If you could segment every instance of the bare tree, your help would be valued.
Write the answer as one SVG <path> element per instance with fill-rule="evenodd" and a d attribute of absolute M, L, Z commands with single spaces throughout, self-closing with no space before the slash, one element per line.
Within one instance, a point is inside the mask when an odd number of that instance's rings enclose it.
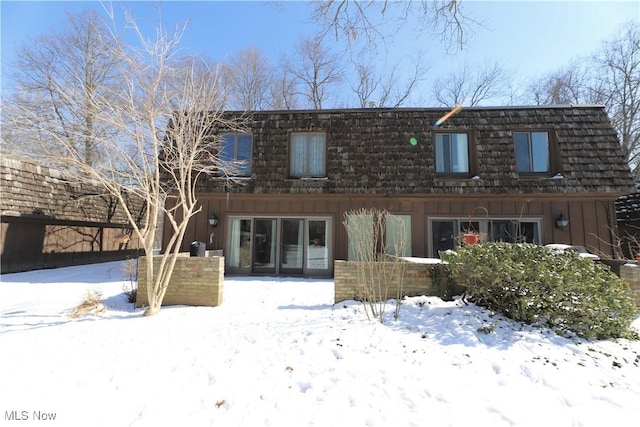
<path fill-rule="evenodd" d="M 372 107 L 389 107 L 396 108 L 405 104 L 416 90 L 420 83 L 425 79 L 428 69 L 423 63 L 422 59 L 422 55 L 419 55 L 412 70 L 412 74 L 407 78 L 403 80 L 400 74 L 398 65 L 394 66 L 388 71 L 377 72 L 375 67 L 372 63 L 354 62 L 356 79 L 349 82 L 351 89 L 356 96 L 358 104 L 361 108 Z"/>
<path fill-rule="evenodd" d="M 255 46 L 250 48 L 240 51 L 233 55 L 229 61 L 223 67 L 223 73 L 225 86 L 229 95 L 230 108 L 247 111 L 263 110 L 269 106 L 269 98 L 273 86 L 275 82 L 271 65 L 268 58 L 261 53 Z"/>
<path fill-rule="evenodd" d="M 33 112 L 37 111 L 42 121 L 46 120 L 49 129 L 55 129 L 55 138 L 41 133 L 40 138 L 48 137 L 47 149 L 54 151 L 63 139 L 66 147 L 73 147 L 87 165 L 92 165 L 101 158 L 99 138 L 115 131 L 107 125 L 96 118 L 105 112 L 96 99 L 106 97 L 114 85 L 115 63 L 113 56 L 108 53 L 113 51 L 114 43 L 107 35 L 107 29 L 103 21 L 95 11 L 87 11 L 77 15 L 68 14 L 66 25 L 61 32 L 43 36 L 23 44 L 17 52 L 16 68 L 18 72 L 12 76 L 13 88 L 10 103 L 20 105 L 23 109 Z M 30 141 L 31 132 L 19 134 L 16 129 L 7 129 L 15 140 Z"/>
<path fill-rule="evenodd" d="M 396 1 L 384 0 L 380 1 L 372 0 L 326 0 L 315 2 L 315 6 L 312 16 L 315 22 L 320 22 L 322 26 L 321 34 L 333 34 L 337 38 L 344 36 L 348 40 L 355 41 L 363 37 L 370 44 L 374 44 L 379 39 L 384 39 L 394 33 L 401 25 L 405 25 L 412 17 L 418 21 L 418 27 L 421 32 L 430 26 L 449 45 L 456 45 L 461 47 L 465 44 L 468 25 L 471 20 L 463 14 L 460 0 L 418 0 Z M 389 29 L 385 31 L 385 25 L 392 25 Z"/>
<path fill-rule="evenodd" d="M 530 97 L 536 105 L 578 104 L 583 103 L 598 102 L 595 98 L 596 93 L 591 89 L 591 77 L 589 74 L 589 66 L 588 62 L 581 60 L 574 60 L 566 66 L 550 73 L 536 80 L 529 85 L 528 91 Z"/>
<path fill-rule="evenodd" d="M 76 149 L 74 139 L 62 134 L 36 111 L 22 105 L 15 106 L 19 114 L 12 115 L 11 126 L 25 131 L 32 130 L 54 140 L 59 149 L 56 153 L 44 148 L 40 157 L 51 164 L 69 168 L 80 179 L 92 179 L 104 187 L 106 192 L 118 199 L 149 260 L 146 271 L 149 305 L 144 314 L 151 315 L 158 313 L 172 274 L 188 222 L 199 210 L 195 190 L 201 174 L 225 173 L 225 165 L 220 162 L 217 148 L 219 140 L 210 133 L 213 128 L 238 129 L 237 123 L 225 120 L 223 112 L 224 97 L 216 70 L 208 69 L 207 64 L 198 58 L 179 58 L 176 54 L 178 45 L 185 28 L 180 28 L 170 34 L 161 27 L 157 28 L 154 40 L 144 37 L 134 19 L 127 15 L 127 25 L 138 37 L 141 46 L 135 48 L 116 42 L 107 53 L 118 65 L 118 86 L 113 87 L 113 92 L 97 97 L 94 101 L 100 110 L 108 112 L 95 118 L 102 125 L 117 129 L 117 134 L 93 134 L 91 142 L 103 146 L 103 157 L 99 163 L 91 164 L 85 162 Z M 153 256 L 154 239 L 159 213 L 163 213 L 171 231 L 165 251 L 157 261 Z M 132 195 L 142 199 L 147 207 L 142 218 L 136 218 L 126 203 L 126 197 Z M 83 135 L 83 129 L 72 129 L 71 137 Z M 75 94 L 64 95 L 64 90 L 61 96 L 66 101 Z M 25 147 L 14 147 L 16 152 Z M 22 154 L 32 157 L 28 151 Z"/>
<path fill-rule="evenodd" d="M 313 38 L 311 39 L 303 39 L 298 46 L 295 54 L 292 60 L 288 61 L 286 65 L 286 72 L 291 74 L 294 78 L 297 84 L 297 94 L 308 101 L 311 108 L 316 109 L 323 109 L 323 103 L 330 97 L 330 90 L 334 87 L 342 80 L 343 76 L 339 58 L 336 54 L 331 53 L 322 43 L 321 38 Z"/>
<path fill-rule="evenodd" d="M 637 23 L 627 23 L 615 37 L 605 41 L 600 49 L 592 57 L 576 60 L 530 84 L 528 88 L 528 98 L 539 104 L 554 104 L 591 103 L 604 105 L 615 129 L 628 162 L 637 179 L 640 179 L 640 28 Z"/>
<path fill-rule="evenodd" d="M 370 64 L 356 63 L 354 66 L 357 79 L 355 83 L 350 82 L 351 89 L 357 97 L 358 103 L 361 108 L 381 106 L 374 100 L 376 91 L 380 85 L 380 79 L 375 74 L 374 66 Z"/>
<path fill-rule="evenodd" d="M 436 80 L 433 91 L 434 97 L 442 106 L 451 107 L 462 104 L 468 107 L 473 106 L 477 106 L 486 101 L 492 98 L 505 95 L 508 87 L 508 78 L 506 72 L 496 62 L 482 67 L 470 66 L 466 64 L 456 72 L 451 73 L 447 77 Z"/>
<path fill-rule="evenodd" d="M 269 107 L 276 110 L 292 110 L 298 108 L 298 98 L 295 79 L 288 70 L 291 68 L 288 66 L 284 65 L 279 68 L 282 70 L 282 75 L 274 77 L 270 92 L 269 103 Z"/>
<path fill-rule="evenodd" d="M 598 98 L 606 107 L 612 123 L 618 134 L 623 151 L 636 177 L 640 179 L 640 24 L 631 22 L 623 27 L 619 34 L 604 43 L 601 50 L 594 58 L 594 63 L 598 78 L 593 81 L 593 89 L 597 94 Z"/>

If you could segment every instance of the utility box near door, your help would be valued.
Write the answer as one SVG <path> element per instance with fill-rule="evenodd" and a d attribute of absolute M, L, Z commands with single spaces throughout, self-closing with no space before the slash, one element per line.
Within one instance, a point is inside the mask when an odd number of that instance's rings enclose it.
<path fill-rule="evenodd" d="M 173 273 L 162 304 L 164 306 L 172 305 L 217 306 L 221 304 L 223 299 L 224 269 L 224 257 L 191 257 L 184 253 L 178 257 Z M 138 282 L 136 307 L 143 307 L 148 305 L 147 286 L 145 274 L 147 257 L 140 257 L 138 261 Z M 161 256 L 154 256 L 154 271 L 159 263 Z"/>
<path fill-rule="evenodd" d="M 191 243 L 190 250 L 190 256 L 193 257 L 205 257 L 206 255 L 206 243 L 202 242 L 195 241 Z"/>

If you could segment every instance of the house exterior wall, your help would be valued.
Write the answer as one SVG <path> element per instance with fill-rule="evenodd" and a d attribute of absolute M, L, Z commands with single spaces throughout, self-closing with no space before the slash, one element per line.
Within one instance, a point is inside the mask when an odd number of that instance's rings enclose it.
<path fill-rule="evenodd" d="M 430 246 L 431 236 L 429 226 L 429 220 L 448 218 L 468 218 L 471 213 L 473 219 L 484 219 L 486 215 L 477 207 L 485 207 L 492 219 L 513 218 L 541 220 L 541 244 L 556 243 L 583 245 L 592 252 L 611 258 L 613 248 L 611 227 L 615 227 L 615 219 L 613 201 L 602 198 L 587 199 L 563 196 L 531 199 L 520 197 L 424 197 L 408 196 L 404 197 L 338 196 L 298 196 L 284 195 L 273 197 L 246 195 L 202 195 L 199 200 L 203 209 L 191 221 L 185 235 L 183 249 L 188 251 L 191 241 L 204 241 L 209 249 L 223 249 L 224 254 L 229 252 L 229 218 L 235 216 L 249 216 L 266 218 L 287 217 L 332 217 L 333 259 L 347 260 L 347 234 L 343 222 L 345 213 L 362 208 L 375 208 L 384 209 L 393 214 L 411 214 L 411 255 L 418 257 L 438 257 L 436 250 Z M 555 220 L 562 212 L 569 218 L 569 226 L 563 230 L 555 227 Z M 214 229 L 209 227 L 207 219 L 212 212 L 219 217 L 219 225 Z"/>
<path fill-rule="evenodd" d="M 435 130 L 432 124 L 448 110 L 441 109 L 382 109 L 258 112 L 248 113 L 251 119 L 249 133 L 253 137 L 251 176 L 231 183 L 214 176 L 205 177 L 198 183 L 198 197 L 202 210 L 190 222 L 183 244 L 185 251 L 193 240 L 206 242 L 208 248 L 221 248 L 229 260 L 230 222 L 235 218 L 329 218 L 331 223 L 330 237 L 331 261 L 348 259 L 348 239 L 343 223 L 345 213 L 362 208 L 379 208 L 395 215 L 408 215 L 411 220 L 411 256 L 437 257 L 432 227 L 433 221 L 454 219 L 458 221 L 519 220 L 534 222 L 538 228 L 536 244 L 563 243 L 583 246 L 605 257 L 612 257 L 616 231 L 615 198 L 633 190 L 633 182 L 615 133 L 602 106 L 565 107 L 468 108 L 461 111 Z M 291 178 L 289 170 L 290 140 L 293 132 L 324 132 L 326 136 L 326 177 L 310 179 Z M 435 174 L 434 135 L 439 132 L 463 132 L 469 134 L 470 160 L 469 173 L 455 176 Z M 550 168 L 545 174 L 518 173 L 514 151 L 514 133 L 528 130 L 549 132 Z M 562 214 L 570 220 L 565 230 L 555 227 L 555 220 Z M 219 224 L 214 230 L 208 226 L 207 219 L 213 212 L 218 216 Z"/>

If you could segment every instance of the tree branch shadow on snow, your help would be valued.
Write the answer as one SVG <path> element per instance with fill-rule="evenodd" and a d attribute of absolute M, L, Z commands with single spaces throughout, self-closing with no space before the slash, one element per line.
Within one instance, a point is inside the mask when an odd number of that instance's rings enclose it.
<path fill-rule="evenodd" d="M 80 318 L 73 319 L 68 316 L 72 309 L 65 310 L 61 312 L 47 313 L 30 313 L 25 310 L 18 310 L 1 313 L 2 322 L 0 325 L 0 335 L 16 331 L 34 330 L 44 328 L 61 326 L 68 323 L 87 322 L 94 322 L 104 320 L 118 320 L 139 317 L 139 314 L 135 308 L 133 303 L 128 303 L 126 295 L 122 293 L 105 298 L 102 303 L 107 309 L 106 313 L 97 315 L 95 314 L 88 314 Z M 19 323 L 13 323 L 10 319 L 20 319 Z M 120 313 L 117 317 L 111 316 L 110 314 Z M 125 316 L 121 316 L 124 312 Z"/>
<path fill-rule="evenodd" d="M 16 331 L 24 331 L 61 326 L 68 323 L 87 322 L 91 322 L 110 319 L 104 315 L 99 315 L 89 314 L 84 317 L 75 319 L 69 317 L 68 313 L 36 314 L 27 314 L 23 311 L 16 311 L 18 312 L 2 313 L 2 319 L 20 318 L 24 320 L 19 323 L 6 323 L 4 322 L 0 324 L 0 335 Z M 41 322 L 36 319 L 43 319 Z M 45 319 L 51 319 L 47 322 Z"/>
<path fill-rule="evenodd" d="M 278 310 L 323 310 L 330 309 L 334 306 L 331 304 L 327 304 L 307 305 L 303 305 L 289 304 L 291 305 L 287 305 L 277 306 Z"/>
<path fill-rule="evenodd" d="M 48 327 L 53 327 L 80 320 L 80 319 L 61 318 L 61 314 L 26 314 L 27 312 L 23 310 L 2 313 L 3 322 L 0 325 L 0 335 L 16 331 L 33 330 Z M 12 319 L 17 318 L 24 319 L 19 323 L 7 323 L 4 319 Z M 44 319 L 52 319 L 48 322 L 44 320 Z M 37 319 L 43 319 L 42 322 L 37 320 Z"/>

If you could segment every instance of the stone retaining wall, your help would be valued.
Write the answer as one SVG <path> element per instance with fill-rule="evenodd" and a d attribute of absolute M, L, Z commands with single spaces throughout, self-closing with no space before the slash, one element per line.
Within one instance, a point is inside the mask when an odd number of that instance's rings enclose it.
<path fill-rule="evenodd" d="M 434 284 L 431 277 L 431 268 L 443 268 L 444 264 L 438 264 L 406 262 L 404 269 L 402 292 L 402 296 L 429 296 L 448 297 L 462 294 L 464 288 L 451 285 Z M 364 295 L 364 287 L 358 275 L 359 262 L 351 261 L 336 260 L 334 264 L 334 303 L 349 300 L 361 300 Z M 397 274 L 391 281 L 388 293 L 388 298 L 396 298 L 400 278 Z M 393 263 L 382 263 L 384 268 L 392 269 Z"/>
<path fill-rule="evenodd" d="M 635 297 L 636 302 L 640 307 L 640 266 L 631 263 L 620 266 L 620 277 L 628 283 Z"/>
<path fill-rule="evenodd" d="M 209 257 L 189 257 L 188 253 L 178 257 L 169 286 L 165 295 L 162 305 L 216 306 L 221 304 L 223 299 L 224 269 L 224 257 L 213 256 Z M 143 307 L 148 305 L 147 288 L 146 278 L 144 272 L 146 268 L 147 257 L 140 257 L 138 263 L 138 283 L 136 307 Z M 154 256 L 154 267 L 155 267 L 162 256 Z"/>

